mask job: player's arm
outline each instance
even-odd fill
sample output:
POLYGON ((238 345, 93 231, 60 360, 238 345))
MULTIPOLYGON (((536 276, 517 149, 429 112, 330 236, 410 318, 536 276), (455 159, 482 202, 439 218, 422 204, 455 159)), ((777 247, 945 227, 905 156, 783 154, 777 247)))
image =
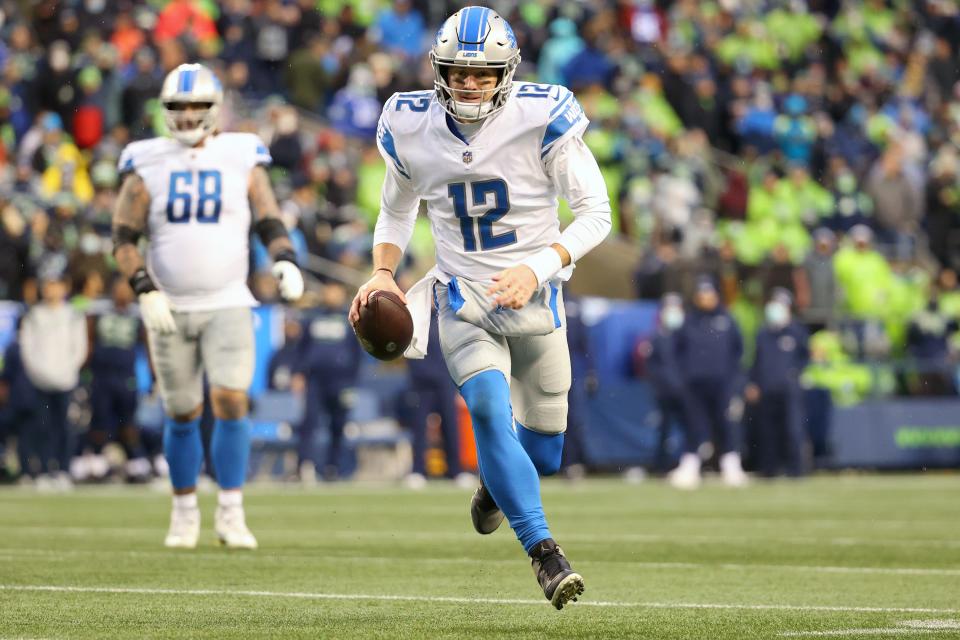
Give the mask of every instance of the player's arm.
POLYGON ((611 210, 605 182, 596 160, 580 136, 574 136, 549 154, 545 168, 559 194, 568 201, 575 219, 562 233, 559 241, 523 260, 520 265, 505 270, 494 277, 494 283, 487 292, 495 296, 494 303, 510 308, 521 308, 539 287, 557 275, 560 270, 582 258, 608 235, 611 228, 611 210))
POLYGON ((146 327, 159 333, 173 333, 176 329, 168 299, 156 286, 146 269, 143 258, 138 246, 139 240, 146 229, 150 205, 150 195, 142 178, 134 172, 127 174, 119 192, 112 221, 113 253, 122 275, 127 278, 138 299, 142 318, 146 327))
POLYGON ((248 194, 252 212, 255 220, 254 229, 273 260, 272 274, 278 279, 281 296, 286 300, 291 301, 299 299, 303 295, 304 285, 303 278, 297 265, 296 255, 286 229, 281 221, 279 208, 267 173, 263 166, 256 166, 251 171, 248 194))
POLYGON ((406 303, 405 296, 396 283, 395 276, 405 250, 413 234, 420 198, 413 188, 409 175, 402 173, 399 161, 383 148, 382 143, 378 146, 386 162, 387 170, 381 194, 380 210, 374 232, 373 271, 369 280, 361 286, 352 302, 349 314, 351 325, 358 320, 361 306, 366 306, 370 293, 377 290, 385 290, 397 295, 406 303))

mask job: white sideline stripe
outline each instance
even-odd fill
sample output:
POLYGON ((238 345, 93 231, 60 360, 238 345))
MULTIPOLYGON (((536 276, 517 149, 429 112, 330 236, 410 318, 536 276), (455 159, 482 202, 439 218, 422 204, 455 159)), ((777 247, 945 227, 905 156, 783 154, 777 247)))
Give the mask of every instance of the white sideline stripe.
MULTIPOLYGON (((960 568, 873 567, 839 566, 724 563, 658 562, 620 560, 615 561, 593 560, 580 560, 581 565, 597 565, 606 564, 627 565, 643 569, 662 569, 667 570, 688 569, 692 570, 719 569, 734 571, 766 570, 779 571, 793 571, 834 574, 867 574, 909 576, 935 576, 960 577, 960 568)), ((115 557, 158 557, 192 559, 211 559, 222 561, 227 556, 223 553, 195 552, 180 554, 164 550, 149 551, 137 550, 116 551, 108 550, 53 550, 29 548, 0 548, 0 561, 15 561, 24 556, 58 559, 91 555, 115 557)), ((392 557, 353 555, 315 555, 259 553, 255 555, 231 556, 251 560, 295 560, 299 562, 392 562, 398 559, 392 557)), ((463 564, 475 564, 477 558, 459 557, 444 558, 428 557, 409 558, 419 563, 446 565, 463 564)), ((516 565, 515 559, 491 559, 483 561, 487 564, 516 565)))
MULTIPOLYGON (((705 543, 751 545, 758 541, 774 541, 797 545, 870 546, 892 546, 960 548, 960 540, 936 538, 874 538, 836 537, 830 538, 766 535, 761 536, 688 534, 611 534, 604 537, 604 544, 615 542, 690 544, 699 545, 705 543)), ((134 527, 100 527, 13 525, 0 525, 0 531, 69 535, 110 534, 132 536, 143 534, 156 535, 158 528, 134 527)), ((410 540, 475 540, 476 534, 472 532, 448 532, 398 531, 395 537, 410 540)), ((317 531, 317 537, 346 539, 383 538, 383 532, 374 530, 368 531, 339 531, 317 531)), ((301 532, 284 529, 264 529, 257 526, 256 533, 275 536, 302 537, 301 532)), ((597 542, 597 537, 574 534, 563 535, 564 541, 588 544, 597 542)))
MULTIPOLYGON (((263 591, 256 590, 188 589, 104 587, 86 587, 55 585, 0 585, 0 591, 18 591, 164 595, 198 595, 267 597, 326 600, 369 600, 463 604, 547 605, 549 601, 538 599, 512 599, 398 595, 388 594, 355 594, 263 591)), ((960 614, 960 609, 948 609, 905 607, 826 606, 816 605, 752 604, 657 602, 581 601, 576 606, 665 609, 731 610, 825 612, 956 614, 960 614)))
POLYGON ((931 629, 916 629, 900 627, 898 628, 870 628, 848 629, 817 631, 800 631, 779 633, 780 637, 833 637, 875 635, 879 636, 886 635, 891 635, 934 634, 944 633, 949 630, 943 629, 939 630, 931 629))

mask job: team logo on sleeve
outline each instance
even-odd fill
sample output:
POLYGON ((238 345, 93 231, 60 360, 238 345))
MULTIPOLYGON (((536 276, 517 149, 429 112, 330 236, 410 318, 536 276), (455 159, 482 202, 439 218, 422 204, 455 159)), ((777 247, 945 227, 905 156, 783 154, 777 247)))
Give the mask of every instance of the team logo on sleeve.
POLYGON ((468 164, 472 163, 473 159, 473 152, 468 150, 463 152, 462 158, 463 164, 468 164))

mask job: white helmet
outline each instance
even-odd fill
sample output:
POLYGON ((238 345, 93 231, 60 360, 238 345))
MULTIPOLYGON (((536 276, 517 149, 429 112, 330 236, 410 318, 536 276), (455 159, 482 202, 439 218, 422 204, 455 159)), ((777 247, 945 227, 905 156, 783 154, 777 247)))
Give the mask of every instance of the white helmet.
POLYGON ((200 64, 182 64, 169 73, 163 83, 160 98, 164 112, 165 121, 171 135, 183 144, 190 146, 195 145, 217 129, 219 112, 223 99, 222 84, 212 71, 200 64), (200 109, 186 110, 187 105, 194 105, 200 109))
MULTIPOLYGON (((520 61, 520 53, 515 35, 509 24, 493 10, 477 6, 468 6, 449 17, 439 29, 430 52, 430 59, 435 75, 434 85, 440 103, 448 113, 464 121, 477 121, 495 113, 504 107, 511 91, 513 75, 520 61), (488 67, 499 70, 500 75, 492 99, 482 102, 464 102, 454 100, 452 90, 448 83, 448 70, 454 66, 488 67)), ((471 93, 485 93, 473 89, 471 93)), ((470 93, 459 89, 457 93, 470 93)))

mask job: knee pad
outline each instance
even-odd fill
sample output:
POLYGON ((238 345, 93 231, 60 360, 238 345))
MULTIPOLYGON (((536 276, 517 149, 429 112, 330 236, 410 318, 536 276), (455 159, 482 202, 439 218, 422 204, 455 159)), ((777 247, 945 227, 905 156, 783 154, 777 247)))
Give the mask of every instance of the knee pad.
POLYGON ((528 404, 525 408, 522 416, 518 416, 522 424, 537 433, 550 435, 561 434, 566 430, 567 425, 568 403, 566 391, 555 394, 542 394, 534 401, 527 400, 528 404))

